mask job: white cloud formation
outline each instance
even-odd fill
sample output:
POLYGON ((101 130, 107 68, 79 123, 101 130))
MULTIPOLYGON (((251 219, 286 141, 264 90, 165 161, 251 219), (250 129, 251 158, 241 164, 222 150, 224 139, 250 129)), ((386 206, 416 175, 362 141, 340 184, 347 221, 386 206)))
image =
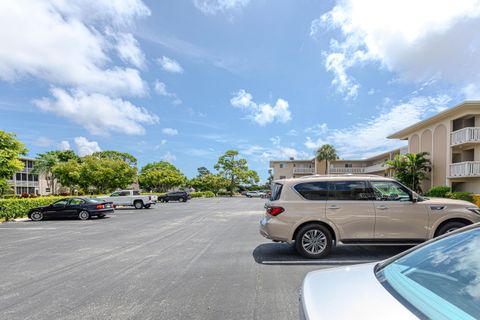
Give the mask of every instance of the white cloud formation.
POLYGON ((168 151, 162 156, 162 160, 168 162, 172 162, 176 160, 176 156, 169 151, 168 151))
POLYGON ((52 145, 54 143, 52 139, 48 138, 49 137, 39 136, 41 137, 37 137, 33 142, 34 145, 42 147, 48 147, 52 145))
POLYGON ((100 147, 96 141, 90 141, 86 138, 81 136, 75 138, 74 141, 78 151, 79 156, 83 156, 90 155, 95 152, 101 151, 100 147))
MULTIPOLYGON (((110 48, 114 47, 119 30, 127 25, 133 24, 136 19, 150 14, 148 8, 139 0, 112 1, 102 0, 97 1, 87 0, 66 1, 60 0, 42 1, 17 0, 0 2, 0 71, 0 80, 13 82, 27 77, 34 77, 56 85, 67 85, 89 92, 95 92, 112 95, 142 95, 146 93, 146 86, 137 69, 113 65, 109 54, 110 48)), ((132 62, 132 54, 127 54, 124 48, 121 55, 132 62)))
POLYGON ((328 130, 328 125, 325 123, 320 123, 322 124, 317 124, 311 127, 306 128, 304 131, 307 133, 312 134, 317 136, 325 134, 328 130))
POLYGON ((153 124, 158 123, 159 119, 156 115, 151 113, 143 107, 138 107, 129 102, 119 98, 112 98, 98 93, 89 94, 80 90, 67 91, 60 88, 52 88, 51 91, 53 98, 43 98, 32 101, 37 107, 44 111, 48 111, 56 114, 80 125, 86 128, 91 134, 98 135, 103 135, 113 132, 117 132, 134 135, 146 133, 143 124, 153 124))
POLYGON ((296 149, 296 148, 278 145, 274 145, 273 147, 265 147, 258 145, 240 145, 239 148, 241 154, 257 162, 267 163, 271 160, 284 159, 288 159, 292 158, 297 159, 310 159, 314 157, 310 154, 296 149))
POLYGON ((64 140, 60 142, 57 147, 58 147, 58 149, 63 151, 70 150, 71 150, 71 146, 69 142, 66 140, 64 140))
POLYGON ((179 105, 182 104, 182 100, 174 93, 168 91, 165 84, 157 79, 154 84, 154 89, 155 91, 158 95, 168 97, 172 99, 172 103, 175 105, 179 105))
POLYGON ((262 126, 274 122, 285 123, 291 120, 291 113, 289 109, 289 105, 287 101, 281 98, 277 100, 274 106, 265 103, 259 104, 255 103, 251 94, 242 89, 241 89, 231 98, 230 102, 233 107, 239 108, 247 111, 251 120, 262 126))
POLYGON ((170 136, 178 135, 178 130, 173 128, 163 128, 162 131, 162 133, 170 136))
POLYGON ((480 30, 480 0, 451 1, 447 0, 429 0, 419 1, 411 0, 393 1, 371 0, 360 1, 348 0, 339 0, 333 9, 311 23, 311 36, 323 34, 324 30, 335 29, 341 32, 340 40, 331 39, 330 51, 326 53, 325 67, 334 73, 333 82, 337 89, 347 97, 353 97, 357 94, 358 86, 355 79, 346 73, 349 69, 367 61, 379 62, 382 67, 399 74, 401 78, 408 81, 423 82, 433 79, 439 79, 456 86, 469 98, 480 97, 480 54, 480 41, 477 30, 480 30))
POLYGON ((250 0, 193 0, 194 6, 202 12, 202 13, 210 15, 214 15, 218 13, 223 13, 234 10, 239 10, 245 7, 249 4, 250 0))
POLYGON ((164 71, 172 73, 183 73, 183 69, 181 65, 175 60, 167 57, 166 56, 162 56, 162 57, 157 59, 157 61, 160 65, 164 71))
POLYGON ((386 139, 388 135, 405 128, 423 119, 428 116, 435 114, 449 103, 451 99, 445 95, 440 95, 435 97, 426 97, 420 96, 412 98, 406 102, 397 104, 387 109, 382 110, 378 115, 352 126, 344 128, 329 130, 324 134, 315 139, 307 137, 304 145, 310 149, 315 149, 323 144, 328 143, 332 144, 337 150, 342 158, 361 158, 373 154, 389 150, 397 147, 404 146, 403 142, 393 139, 386 139))
POLYGON ((119 56, 123 61, 131 64, 136 67, 141 69, 145 68, 146 60, 145 56, 139 46, 138 42, 131 33, 121 33, 116 36, 117 43, 116 44, 116 49, 119 56))

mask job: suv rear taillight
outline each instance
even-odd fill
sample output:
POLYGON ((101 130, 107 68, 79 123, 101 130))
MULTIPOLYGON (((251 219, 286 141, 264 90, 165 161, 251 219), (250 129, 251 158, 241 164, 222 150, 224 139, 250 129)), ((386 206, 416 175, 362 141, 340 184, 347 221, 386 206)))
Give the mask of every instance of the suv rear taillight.
POLYGON ((273 216, 276 216, 285 211, 283 207, 275 206, 270 206, 266 208, 267 213, 273 216))

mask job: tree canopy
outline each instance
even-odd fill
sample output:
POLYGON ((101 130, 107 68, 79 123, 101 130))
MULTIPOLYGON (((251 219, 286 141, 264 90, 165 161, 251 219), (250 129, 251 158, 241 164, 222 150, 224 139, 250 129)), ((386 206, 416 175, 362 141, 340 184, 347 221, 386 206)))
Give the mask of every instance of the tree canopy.
POLYGON ((238 151, 234 150, 228 150, 223 155, 219 157, 218 161, 214 167, 219 173, 223 178, 229 181, 228 186, 229 191, 232 196, 234 192, 240 185, 245 184, 251 185, 252 184, 258 183, 259 179, 257 172, 249 169, 246 160, 238 157, 239 155, 238 151))
POLYGON ((328 161, 332 161, 338 159, 338 157, 337 153, 335 149, 332 145, 328 144, 323 144, 316 152, 316 159, 319 161, 325 161, 325 174, 329 173, 328 172, 328 161))
POLYGON ((429 154, 428 152, 422 152, 417 154, 407 153, 403 155, 396 155, 393 160, 385 161, 394 171, 395 178, 407 186, 415 192, 422 193, 421 182, 426 179, 428 179, 428 174, 431 170, 431 161, 427 158, 429 154))
POLYGON ((18 159, 22 156, 25 156, 28 151, 23 143, 16 139, 15 134, 3 131, 0 130, 0 180, 11 179, 15 172, 19 171, 23 169, 23 163, 18 159))
POLYGON ((164 161, 150 163, 142 167, 139 176, 139 182, 142 188, 149 190, 153 190, 161 192, 169 191, 168 190, 185 184, 187 180, 185 176, 172 164, 168 162, 164 161))

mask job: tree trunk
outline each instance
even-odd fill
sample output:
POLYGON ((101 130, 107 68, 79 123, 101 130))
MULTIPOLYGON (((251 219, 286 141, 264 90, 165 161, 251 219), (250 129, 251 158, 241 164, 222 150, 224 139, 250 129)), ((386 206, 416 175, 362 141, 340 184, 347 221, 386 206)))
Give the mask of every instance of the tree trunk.
POLYGON ((327 175, 328 171, 328 162, 329 161, 325 160, 325 175, 327 175))

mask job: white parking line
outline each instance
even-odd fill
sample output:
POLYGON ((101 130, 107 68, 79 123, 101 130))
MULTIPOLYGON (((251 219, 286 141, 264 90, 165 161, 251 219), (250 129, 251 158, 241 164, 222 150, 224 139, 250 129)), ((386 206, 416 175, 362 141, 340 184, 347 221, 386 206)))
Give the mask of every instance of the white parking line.
POLYGON ((0 227, 0 230, 55 230, 58 228, 44 227, 46 228, 38 227, 27 227, 23 228, 13 227, 0 227))
POLYGON ((296 261, 263 261, 262 264, 286 264, 284 265, 293 264, 317 264, 321 265, 338 264, 353 264, 370 263, 379 261, 381 260, 310 260, 300 260, 296 261))

